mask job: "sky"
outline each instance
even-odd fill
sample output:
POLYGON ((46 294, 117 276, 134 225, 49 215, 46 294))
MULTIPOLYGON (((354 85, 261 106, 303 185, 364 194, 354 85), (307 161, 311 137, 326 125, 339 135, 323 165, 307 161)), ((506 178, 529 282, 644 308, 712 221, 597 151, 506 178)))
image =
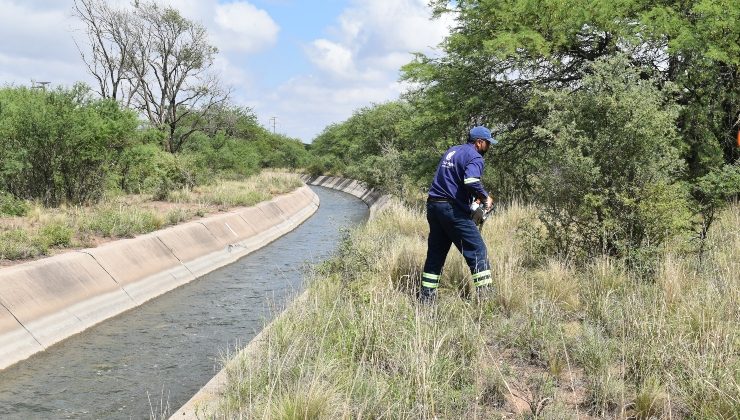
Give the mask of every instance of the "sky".
MULTIPOLYGON (((207 28, 211 43, 220 50, 213 67, 225 85, 233 89, 232 103, 252 108, 262 125, 272 130, 274 116, 276 132, 310 143, 327 125, 346 120, 358 108, 397 99, 406 87, 399 80, 401 66, 412 60, 412 52, 439 54, 437 47, 449 31, 450 19, 432 19, 425 0, 156 0, 177 8, 185 17, 199 22, 207 28)), ((0 0, 0 85, 31 85, 31 81, 50 81, 52 86, 70 86, 79 80, 94 85, 81 59, 74 40, 85 41, 81 23, 71 15, 73 0, 0 0)), ((109 0, 111 4, 126 6, 131 0, 109 0)))

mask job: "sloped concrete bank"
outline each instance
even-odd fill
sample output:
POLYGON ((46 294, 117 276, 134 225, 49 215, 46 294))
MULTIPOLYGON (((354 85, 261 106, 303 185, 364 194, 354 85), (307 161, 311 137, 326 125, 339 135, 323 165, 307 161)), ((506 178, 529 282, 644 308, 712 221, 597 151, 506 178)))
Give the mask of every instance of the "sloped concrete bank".
MULTIPOLYGON (((344 178, 320 176, 314 177, 305 175, 301 177, 305 184, 330 188, 350 194, 360 199, 368 205, 370 211, 369 218, 373 218, 390 202, 390 196, 383 194, 377 190, 369 188, 359 181, 344 178)), ((224 368, 215 376, 185 404, 171 416, 169 420, 175 420, 208 418, 208 414, 215 406, 226 385, 227 377, 226 368, 224 368)), ((266 333, 270 328, 284 313, 263 328, 234 358, 240 357, 255 351, 264 338, 266 333)), ((291 304, 297 305, 307 297, 305 292, 291 304)))
POLYGON ((130 239, 116 241, 99 247, 72 252, 0 270, 0 370, 5 368, 49 347, 100 322, 123 312, 253 252, 292 230, 316 212, 320 199, 309 187, 304 186, 292 192, 263 203, 165 229, 130 239))

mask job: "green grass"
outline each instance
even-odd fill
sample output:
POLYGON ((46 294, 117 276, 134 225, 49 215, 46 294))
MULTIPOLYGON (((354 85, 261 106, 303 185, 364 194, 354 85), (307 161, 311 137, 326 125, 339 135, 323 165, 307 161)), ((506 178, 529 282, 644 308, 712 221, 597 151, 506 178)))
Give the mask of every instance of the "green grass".
POLYGON ((214 205, 221 209, 243 206, 250 206, 268 200, 277 195, 292 191, 300 187, 302 183, 298 177, 281 173, 264 172, 259 175, 243 181, 222 180, 207 186, 200 186, 190 190, 181 190, 170 195, 169 200, 173 202, 184 203, 195 203, 203 205, 214 205))
POLYGON ((544 418, 574 418, 578 416, 654 418, 733 418, 740 410, 740 363, 737 350, 740 346, 740 208, 736 205, 726 212, 710 233, 707 253, 701 261, 697 256, 667 249, 655 278, 634 277, 619 261, 600 257, 587 266, 575 266, 558 259, 532 258, 530 241, 519 238, 517 226, 535 223, 536 209, 514 205, 487 222, 483 233, 490 250, 497 291, 494 299, 480 303, 470 300, 469 272, 458 252, 451 251, 443 276, 440 302, 432 308, 417 305, 414 296, 424 260, 426 225, 423 214, 395 205, 374 220, 350 233, 333 259, 315 268, 305 301, 288 309, 266 332, 265 341, 252 352, 237 357, 226 367, 230 381, 213 417, 282 418, 499 418, 507 413, 544 418))
POLYGON ((80 235, 92 235, 101 236, 107 238, 115 238, 132 237, 136 235, 153 231, 163 227, 165 222, 163 217, 151 210, 145 210, 121 206, 105 206, 90 212, 82 210, 79 215, 76 224, 77 230, 80 235))
POLYGON ((0 211, 4 216, 0 221, 0 260, 22 260, 48 255, 53 251, 68 248, 93 246, 104 240, 130 237, 150 232, 208 214, 240 206, 250 206, 296 189, 302 185, 298 177, 290 174, 265 172, 242 181, 220 181, 208 186, 199 186, 192 190, 173 191, 166 202, 158 202, 147 196, 129 196, 118 193, 107 194, 103 201, 97 205, 85 207, 62 207, 54 209, 45 208, 37 203, 14 200, 0 193, 0 211))
POLYGON ((47 254, 51 247, 65 247, 70 245, 72 241, 72 230, 63 221, 55 220, 51 220, 41 225, 38 229, 31 230, 16 228, 4 231, 0 231, 0 259, 7 259, 9 260, 33 258, 47 254))

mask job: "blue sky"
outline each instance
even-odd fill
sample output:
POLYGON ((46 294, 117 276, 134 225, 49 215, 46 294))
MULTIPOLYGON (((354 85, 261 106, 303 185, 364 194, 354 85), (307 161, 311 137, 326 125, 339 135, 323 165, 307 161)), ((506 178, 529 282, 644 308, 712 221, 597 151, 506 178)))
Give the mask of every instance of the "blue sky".
MULTIPOLYGON (((220 51, 214 66, 224 83, 233 88, 233 103, 253 108, 263 126, 269 127, 270 117, 277 117, 277 132, 309 142, 327 125, 344 120, 360 107, 395 99, 405 88, 398 80, 400 66, 411 60, 411 52, 433 53, 448 31, 450 20, 431 20, 425 0, 333 0, 311 1, 287 0, 157 0, 178 8, 183 15, 206 25, 212 42, 220 51)), ((32 79, 50 81, 55 85, 70 85, 77 81, 90 81, 73 41, 74 37, 81 39, 80 24, 71 15, 73 0, 0 0, 0 84, 29 85, 32 79)), ((111 4, 126 7, 131 0, 109 0, 111 4)))
MULTIPOLYGON (((273 20, 280 26, 280 34, 274 47, 248 58, 246 65, 253 65, 255 69, 265 69, 257 73, 261 87, 266 88, 273 88, 278 86, 282 81, 299 72, 310 72, 310 63, 303 53, 303 49, 309 40, 320 38, 327 36, 327 29, 331 26, 347 4, 346 0, 304 1, 263 1, 252 1, 255 6, 268 11, 273 20)), ((232 3, 226 0, 219 3, 232 3)))

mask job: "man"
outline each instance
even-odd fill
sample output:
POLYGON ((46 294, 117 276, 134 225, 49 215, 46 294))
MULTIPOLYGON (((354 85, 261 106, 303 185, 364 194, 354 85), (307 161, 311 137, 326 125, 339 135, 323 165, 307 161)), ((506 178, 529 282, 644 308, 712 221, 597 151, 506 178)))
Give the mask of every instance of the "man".
POLYGON ((471 271, 473 281, 479 293, 491 284, 492 280, 486 246, 476 225, 472 219, 471 203, 484 203, 487 210, 492 206, 493 200, 483 187, 481 181, 484 165, 483 155, 487 152, 491 144, 496 143, 487 127, 477 126, 469 130, 468 143, 449 148, 442 157, 438 165, 429 193, 427 204, 427 218, 430 230, 427 255, 422 276, 422 285, 419 298, 423 302, 430 302, 435 299, 440 277, 450 246, 454 244, 464 257, 471 271))

